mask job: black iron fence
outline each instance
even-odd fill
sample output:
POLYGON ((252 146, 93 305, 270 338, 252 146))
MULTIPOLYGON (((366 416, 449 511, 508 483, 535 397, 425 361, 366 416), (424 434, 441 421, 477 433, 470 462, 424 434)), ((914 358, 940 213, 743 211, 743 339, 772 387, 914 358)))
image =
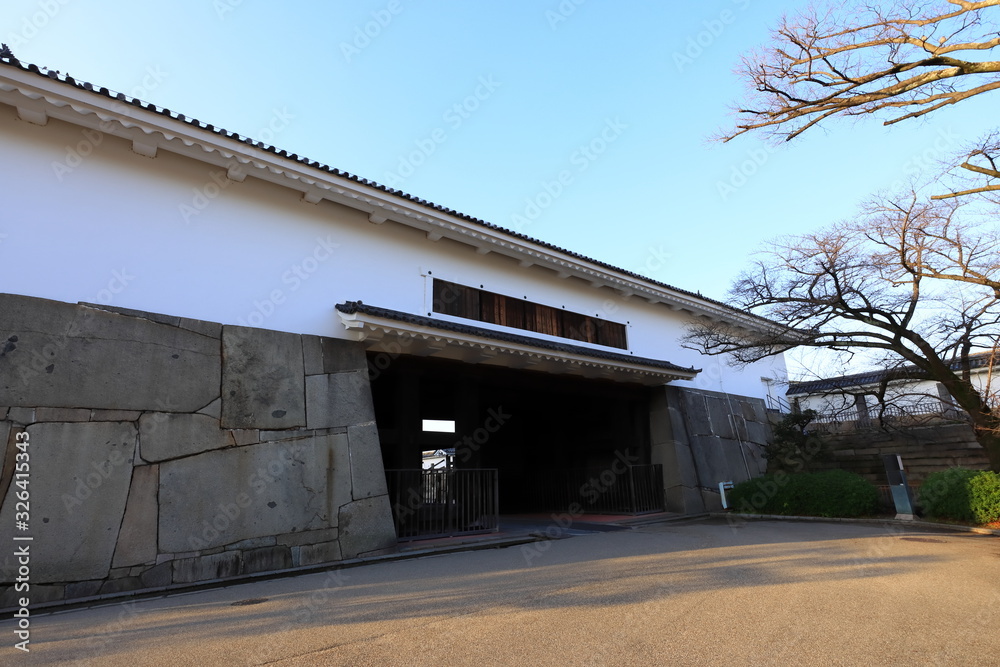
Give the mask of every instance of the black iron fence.
POLYGON ((860 412, 855 408, 850 408, 843 411, 827 413, 818 413, 811 422, 822 430, 859 430, 876 429, 885 426, 900 427, 925 425, 944 422, 956 422, 966 420, 966 416, 961 412, 943 405, 940 401, 928 400, 905 405, 888 405, 882 410, 876 407, 860 412))
POLYGON ((538 471, 531 476, 530 486, 533 491, 532 504, 539 509, 547 511, 565 511, 578 508, 586 512, 635 514, 664 511, 664 493, 662 464, 626 465, 618 463, 603 467, 538 471))
POLYGON ((498 506, 498 473, 496 469, 396 469, 386 471, 387 487, 398 539, 402 540, 499 531, 498 506))

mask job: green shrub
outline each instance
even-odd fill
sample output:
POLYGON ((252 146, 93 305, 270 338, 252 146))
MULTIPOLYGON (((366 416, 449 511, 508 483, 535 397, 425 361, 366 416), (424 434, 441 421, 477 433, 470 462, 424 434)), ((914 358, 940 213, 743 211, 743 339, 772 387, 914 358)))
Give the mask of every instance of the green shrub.
POLYGON ((731 500, 730 506, 739 512, 752 513, 832 517, 853 517, 874 514, 877 510, 877 492, 875 486, 860 476, 840 470, 826 472, 790 474, 780 472, 746 481, 737 485, 728 495, 731 500))
POLYGON ((773 426, 773 441, 765 446, 763 455, 767 462, 767 473, 775 473, 779 472, 792 473, 810 472, 810 467, 814 462, 823 461, 829 458, 824 436, 808 428, 817 415, 814 410, 806 410, 802 412, 786 414, 773 426))
POLYGON ((970 504, 974 520, 978 523, 983 524, 1000 521, 1000 475, 994 472, 982 471, 970 480, 968 484, 970 504))
POLYGON ((970 499, 969 482, 980 472, 961 468, 952 468, 929 475, 921 486, 918 494, 920 504, 924 513, 937 518, 946 518, 970 522, 974 520, 970 499))

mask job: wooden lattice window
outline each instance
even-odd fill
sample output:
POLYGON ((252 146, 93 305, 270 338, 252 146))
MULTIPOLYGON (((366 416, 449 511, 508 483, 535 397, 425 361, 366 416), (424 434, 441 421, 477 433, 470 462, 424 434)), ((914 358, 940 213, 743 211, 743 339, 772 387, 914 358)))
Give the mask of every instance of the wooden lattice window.
POLYGON ((432 309, 436 312, 463 318, 622 349, 627 349, 626 325, 578 313, 443 280, 433 279, 432 309))

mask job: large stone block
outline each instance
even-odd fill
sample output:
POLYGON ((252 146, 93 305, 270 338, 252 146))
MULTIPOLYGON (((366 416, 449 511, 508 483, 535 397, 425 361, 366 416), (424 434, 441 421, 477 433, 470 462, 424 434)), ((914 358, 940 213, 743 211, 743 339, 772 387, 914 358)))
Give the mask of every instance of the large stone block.
POLYGON ((14 406, 92 408, 124 410, 156 410, 184 412, 197 410, 217 396, 221 369, 218 340, 186 330, 148 320, 60 302, 0 293, 0 341, 4 341, 0 361, 0 404, 14 406))
POLYGON ((347 436, 340 434, 276 443, 266 443, 214 451, 160 464, 160 483, 159 548, 162 553, 173 553, 209 549, 253 538, 337 526, 338 507, 351 500, 350 467, 347 436))
MULTIPOLYGON (((735 439, 738 435, 737 426, 743 422, 741 413, 734 413, 734 410, 739 410, 738 402, 715 396, 705 396, 705 402, 707 407, 710 424, 707 432, 728 439, 735 439)), ((706 431, 699 429, 699 433, 705 434, 706 431)))
POLYGON ((374 411, 369 381, 365 371, 346 372, 306 377, 307 426, 311 429, 342 427, 374 421, 374 411))
POLYGON ((350 447, 350 454, 352 485, 352 492, 354 500, 387 494, 385 471, 382 458, 377 428, 373 422, 362 426, 353 426, 348 428, 348 435, 350 447))
MULTIPOLYGON (((15 544, 12 533, 31 536, 31 583, 70 582, 105 578, 110 570, 129 491, 136 444, 136 427, 131 423, 90 422, 86 423, 40 423, 28 427, 30 462, 30 523, 28 531, 15 531, 16 486, 11 484, 0 510, 0 540, 7 545, 15 544)), ((11 559, 4 559, 3 581, 11 581, 17 568, 11 559)))
POLYGON ((339 540, 343 559, 354 558, 363 553, 394 547, 397 543, 388 496, 380 496, 351 502, 340 508, 339 515, 339 540))
POLYGON ((322 337, 311 335, 302 335, 301 339, 303 351, 304 371, 306 375, 322 374, 326 372, 324 369, 323 346, 322 337))
POLYGON ((225 326, 222 335, 223 359, 222 394, 222 425, 227 428, 284 429, 305 426, 304 375, 302 344, 298 335, 246 327, 225 326))
POLYGON ((132 474, 132 480, 118 542, 113 561, 113 568, 143 564, 155 561, 157 555, 158 473, 158 465, 134 467, 132 474))
POLYGON ((744 462, 745 452, 741 452, 739 442, 718 437, 709 437, 703 436, 694 439, 691 447, 695 460, 698 472, 700 485, 707 488, 717 488, 718 483, 724 481, 741 481, 747 479, 746 470, 747 466, 744 462))
POLYGON ((145 461, 158 462, 222 448, 233 445, 235 441, 228 430, 221 429, 219 420, 206 415, 195 414, 146 413, 139 419, 140 437, 140 454, 145 461))
POLYGON ((322 338, 324 373, 333 373, 356 370, 367 372, 367 359, 363 345, 357 342, 331 338, 322 338))
POLYGON ((692 436, 712 434, 709 408, 706 396, 699 392, 689 390, 680 392, 679 396, 682 402, 682 408, 687 429, 692 436))

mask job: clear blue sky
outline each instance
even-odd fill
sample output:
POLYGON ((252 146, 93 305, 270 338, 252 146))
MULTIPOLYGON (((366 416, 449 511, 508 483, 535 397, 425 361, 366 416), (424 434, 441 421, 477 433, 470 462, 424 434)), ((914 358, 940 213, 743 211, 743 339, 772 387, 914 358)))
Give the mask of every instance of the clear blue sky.
POLYGON ((0 12, 0 36, 21 60, 56 69, 275 145, 509 228, 674 285, 721 299, 753 250, 778 235, 808 231, 850 216, 861 199, 920 168, 920 162, 976 138, 996 115, 983 100, 941 112, 928 121, 887 129, 875 122, 842 122, 769 152, 760 137, 744 137, 723 146, 707 138, 730 122, 728 109, 743 85, 732 74, 741 53, 764 42, 779 17, 807 3, 745 0, 698 3, 626 0, 387 1, 266 3, 259 0, 177 0, 167 3, 65 0, 4 0, 0 12))

